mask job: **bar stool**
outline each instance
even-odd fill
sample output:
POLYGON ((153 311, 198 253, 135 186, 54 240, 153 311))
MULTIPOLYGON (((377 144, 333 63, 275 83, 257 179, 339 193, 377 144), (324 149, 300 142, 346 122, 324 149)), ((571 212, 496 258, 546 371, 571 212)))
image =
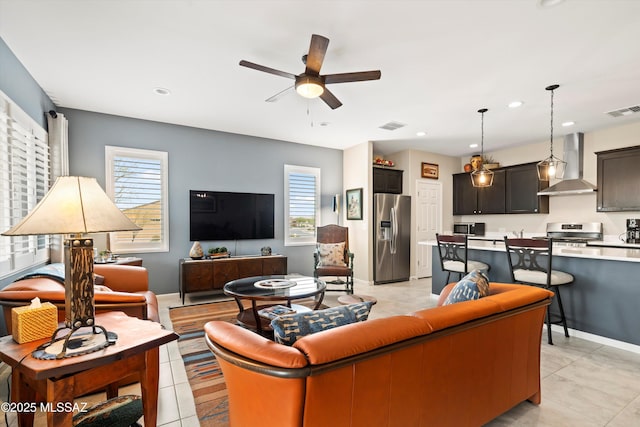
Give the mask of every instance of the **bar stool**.
POLYGON ((505 236, 504 238, 511 276, 514 282, 541 287, 551 290, 555 293, 560 312, 560 319, 555 322, 551 322, 550 305, 547 309, 548 344, 553 345, 551 330, 551 323, 562 324, 564 329, 565 336, 569 337, 568 330, 559 287, 563 285, 568 285, 574 281, 574 277, 568 273, 552 269, 552 252, 553 246, 552 239, 536 239, 518 238, 510 239, 505 236))
POLYGON ((468 240, 467 235, 444 235, 436 234, 438 249, 442 271, 447 271, 447 277, 445 285, 449 283, 450 273, 455 273, 459 274, 459 279, 470 272, 477 269, 486 274, 490 268, 488 264, 478 261, 468 259, 468 240))

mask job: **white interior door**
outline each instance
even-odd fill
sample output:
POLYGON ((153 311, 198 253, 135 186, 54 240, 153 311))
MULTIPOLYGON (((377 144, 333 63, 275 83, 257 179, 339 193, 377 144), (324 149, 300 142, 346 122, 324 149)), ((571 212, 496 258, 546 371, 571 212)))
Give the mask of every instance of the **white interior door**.
POLYGON ((428 240, 435 240, 435 235, 441 229, 442 213, 442 187, 441 183, 425 179, 418 179, 416 182, 416 249, 416 276, 419 278, 432 276, 432 251, 433 247, 428 245, 418 245, 417 242, 428 240))

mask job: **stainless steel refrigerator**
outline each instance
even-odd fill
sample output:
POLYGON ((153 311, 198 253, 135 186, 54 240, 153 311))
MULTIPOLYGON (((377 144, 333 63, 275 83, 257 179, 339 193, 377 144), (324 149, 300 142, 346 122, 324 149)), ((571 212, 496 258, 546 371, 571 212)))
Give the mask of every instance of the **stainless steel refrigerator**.
POLYGON ((402 281, 409 280, 410 268, 411 212, 411 197, 402 195, 378 193, 374 196, 374 284, 402 281))

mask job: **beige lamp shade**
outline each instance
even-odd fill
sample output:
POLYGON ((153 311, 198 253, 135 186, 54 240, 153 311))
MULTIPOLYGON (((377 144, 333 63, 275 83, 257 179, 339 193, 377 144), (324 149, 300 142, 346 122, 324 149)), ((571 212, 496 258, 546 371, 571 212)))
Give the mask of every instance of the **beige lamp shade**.
POLYGON ((29 214, 13 227, 2 234, 8 236, 28 235, 61 234, 94 233, 116 231, 132 231, 142 229, 125 216, 105 193, 95 179, 91 177, 63 176, 57 178, 50 190, 29 214))

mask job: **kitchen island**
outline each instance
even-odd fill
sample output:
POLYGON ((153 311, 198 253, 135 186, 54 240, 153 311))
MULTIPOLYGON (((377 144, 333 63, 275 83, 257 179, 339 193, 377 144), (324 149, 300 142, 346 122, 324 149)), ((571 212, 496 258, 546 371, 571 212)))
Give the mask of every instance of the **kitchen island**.
MULTIPOLYGON (((553 269, 568 272, 575 277, 573 284, 561 287, 562 296, 568 327, 572 329, 622 342, 640 346, 640 279, 640 249, 627 247, 604 247, 598 246, 576 247, 554 245, 553 254, 553 269)), ((489 272, 490 281, 507 283, 511 282, 506 251, 501 237, 487 238, 480 240, 469 240, 469 258, 489 264, 491 268, 489 272)), ((435 246, 432 257, 433 267, 432 292, 438 295, 446 284, 446 273, 442 271, 435 241, 423 241, 418 244, 435 246)), ((558 313, 555 301, 550 308, 552 313, 558 313)), ((453 276, 451 281, 457 280, 457 276, 453 276)))

